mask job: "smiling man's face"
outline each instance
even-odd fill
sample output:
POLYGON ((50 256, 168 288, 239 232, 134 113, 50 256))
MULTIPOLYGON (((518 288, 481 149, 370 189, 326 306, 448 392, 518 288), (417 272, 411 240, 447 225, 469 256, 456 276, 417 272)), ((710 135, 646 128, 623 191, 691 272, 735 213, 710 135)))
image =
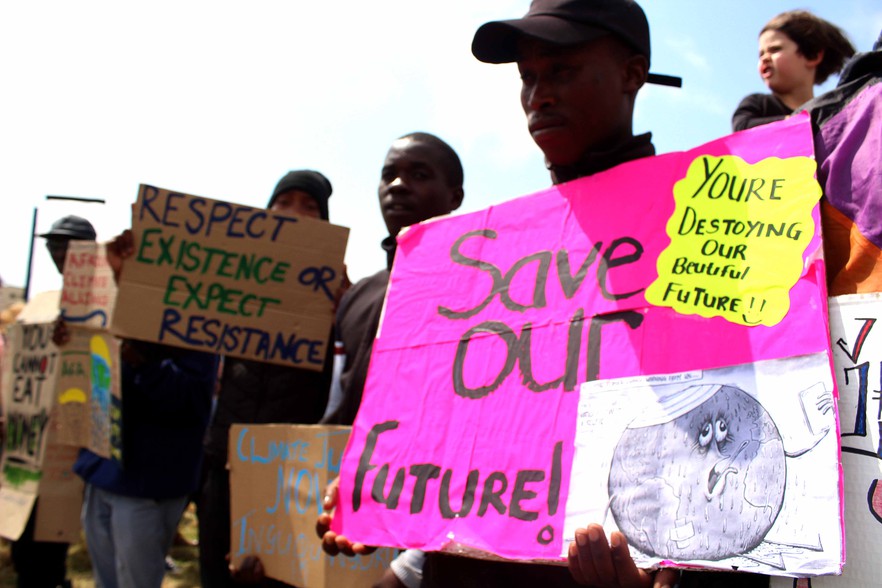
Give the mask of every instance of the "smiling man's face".
POLYGON ((397 235, 401 228, 438 216, 450 213, 458 207, 462 199, 462 189, 452 185, 443 164, 444 159, 438 147, 412 138, 404 138, 394 142, 388 152, 382 169, 378 192, 382 215, 390 235, 397 235))
POLYGON ((628 50, 613 37, 608 35, 581 45, 561 46, 526 37, 518 42, 518 68, 522 79, 521 103, 526 115, 531 136, 544 153, 549 163, 560 166, 572 165, 589 153, 609 150, 631 134, 631 91, 636 92, 628 70, 628 50))

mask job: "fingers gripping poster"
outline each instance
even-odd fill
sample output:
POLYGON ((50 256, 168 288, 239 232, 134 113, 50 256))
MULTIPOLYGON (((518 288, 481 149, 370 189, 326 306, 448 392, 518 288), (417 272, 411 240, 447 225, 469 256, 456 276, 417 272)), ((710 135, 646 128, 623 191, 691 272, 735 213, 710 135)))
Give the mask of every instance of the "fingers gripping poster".
MULTIPOLYGON (((343 462, 336 530, 361 543, 440 550, 467 547, 509 558, 560 560, 566 547, 568 498, 591 490, 575 475, 580 384, 629 377, 691 373, 829 353, 823 263, 820 253, 818 187, 808 118, 796 117, 745 136, 732 135, 689 151, 643 159, 478 212, 420 224, 400 236, 382 321, 375 344, 362 404, 343 462)), ((771 379, 757 386, 716 378, 701 381, 707 399, 742 393, 762 405, 771 379)), ((828 398, 835 392, 814 363, 802 367, 814 375, 796 378, 788 398, 797 411, 800 393, 819 382, 828 398)), ((835 476, 810 490, 828 498, 826 515, 839 522, 839 478, 835 476)), ((620 431, 602 422, 578 442, 601 446, 620 431)), ((819 558, 813 553, 780 566, 762 563, 772 573, 792 573, 819 558)), ((823 559, 826 571, 838 571, 841 551, 828 543, 823 559)), ((750 442, 739 459, 774 441, 769 425, 765 436, 750 442)), ((785 422, 780 451, 790 451, 790 425, 785 422)), ((803 458, 828 465, 829 450, 803 458)), ((709 559, 706 554, 690 553, 686 559, 709 559)))

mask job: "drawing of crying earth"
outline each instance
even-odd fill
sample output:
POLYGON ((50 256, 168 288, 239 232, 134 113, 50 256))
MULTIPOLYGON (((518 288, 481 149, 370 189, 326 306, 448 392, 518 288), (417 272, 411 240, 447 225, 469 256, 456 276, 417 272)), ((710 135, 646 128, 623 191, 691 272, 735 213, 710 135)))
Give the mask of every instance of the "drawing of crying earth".
POLYGON ((649 555, 672 560, 699 560, 716 561, 735 556, 743 556, 760 545, 779 514, 785 494, 786 458, 805 454, 811 447, 787 454, 776 424, 760 403, 740 388, 716 384, 689 386, 669 396, 654 410, 649 410, 630 423, 620 438, 613 455, 608 482, 610 500, 609 507, 617 525, 632 546, 649 555))

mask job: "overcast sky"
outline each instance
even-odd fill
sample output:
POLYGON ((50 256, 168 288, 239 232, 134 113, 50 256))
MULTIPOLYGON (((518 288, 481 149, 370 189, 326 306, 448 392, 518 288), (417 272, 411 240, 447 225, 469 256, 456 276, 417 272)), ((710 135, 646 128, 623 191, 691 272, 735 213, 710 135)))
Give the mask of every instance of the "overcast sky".
MULTIPOLYGON (((300 0, 111 2, 111 0, 0 2, 0 195, 2 199, 0 275, 10 285, 24 285, 34 207, 38 209, 37 233, 44 231, 59 217, 73 212, 91 219, 104 241, 128 226, 139 183, 256 206, 264 206, 275 183, 287 170, 308 167, 323 171, 335 186, 330 204, 331 222, 351 228, 347 262, 352 279, 368 276, 385 264, 379 241, 386 235, 375 196, 380 167, 391 140, 416 129, 440 135, 460 153, 465 169, 465 211, 473 211, 550 185, 541 154, 529 137, 518 100, 519 82, 515 66, 482 65, 469 52, 473 32, 484 21, 518 17, 528 9, 528 0, 450 0, 432 3, 410 0, 307 2, 300 0), (68 204, 45 200, 46 194, 104 198, 107 204, 68 204)), ((882 4, 877 0, 708 2, 696 0, 644 0, 652 34, 652 71, 683 76, 683 89, 646 86, 638 98, 634 132, 652 131, 659 153, 688 149, 729 133, 731 113, 744 95, 765 90, 756 72, 757 35, 764 22, 782 10, 805 7, 843 27, 859 50, 868 50, 882 29, 882 4)), ((35 249, 32 293, 60 287, 60 280, 39 238, 35 249)))

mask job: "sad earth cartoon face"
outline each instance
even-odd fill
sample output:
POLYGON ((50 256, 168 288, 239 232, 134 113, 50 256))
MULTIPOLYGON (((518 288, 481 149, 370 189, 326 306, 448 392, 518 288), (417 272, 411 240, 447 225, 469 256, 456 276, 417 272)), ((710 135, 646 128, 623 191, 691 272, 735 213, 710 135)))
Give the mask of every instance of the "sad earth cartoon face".
POLYGON ((760 403, 738 387, 720 385, 698 385, 681 390, 661 400, 657 409, 649 410, 633 421, 623 433, 614 452, 609 478, 610 508, 616 523, 631 545, 652 556, 678 560, 718 560, 747 552, 759 545, 775 521, 783 502, 786 473, 784 446, 776 425, 760 403))

